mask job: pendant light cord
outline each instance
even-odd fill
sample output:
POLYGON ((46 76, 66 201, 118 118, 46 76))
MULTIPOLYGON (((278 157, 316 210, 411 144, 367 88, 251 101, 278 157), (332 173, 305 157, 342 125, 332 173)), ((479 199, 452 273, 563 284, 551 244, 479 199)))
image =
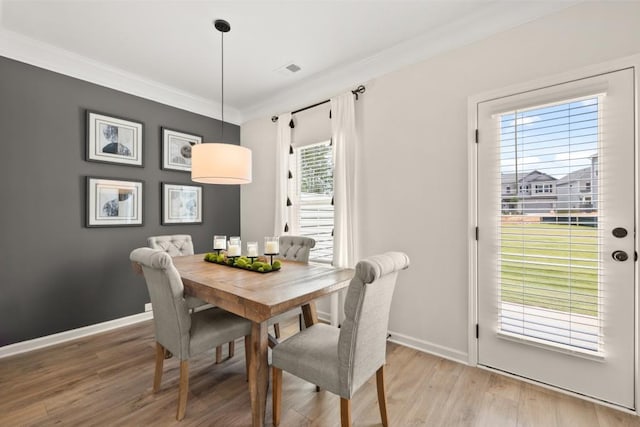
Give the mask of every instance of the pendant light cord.
POLYGON ((224 133, 224 33, 230 31, 230 26, 228 22, 222 19, 218 19, 213 22, 215 27, 221 34, 221 120, 220 140, 221 144, 223 139, 224 133))
POLYGON ((224 130, 224 32, 221 32, 221 119, 222 117, 221 126, 221 142, 223 142, 224 130))

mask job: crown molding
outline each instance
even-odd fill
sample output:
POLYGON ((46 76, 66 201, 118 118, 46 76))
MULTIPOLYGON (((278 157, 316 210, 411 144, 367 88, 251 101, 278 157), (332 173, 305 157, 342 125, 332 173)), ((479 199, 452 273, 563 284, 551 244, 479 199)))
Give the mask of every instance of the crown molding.
MULTIPOLYGON (((22 35, 0 27, 0 55, 15 60, 105 87, 123 92, 177 108, 220 120, 221 116, 221 106, 219 102, 215 102, 174 88, 126 71, 105 64, 71 52, 22 35)), ((225 122, 238 125, 243 121, 239 110, 225 106, 225 122)))
POLYGON ((458 48, 551 14, 564 10, 581 2, 575 1, 552 2, 548 1, 533 2, 527 1, 507 10, 499 3, 493 3, 473 14, 449 23, 415 38, 407 40, 373 55, 347 65, 317 74, 250 107, 242 110, 243 122, 256 118, 275 115, 314 103, 368 82, 381 76, 428 59, 444 52, 458 48))
MULTIPOLYGON (((373 55, 331 70, 324 70, 284 90, 280 90, 267 97, 258 100, 249 107, 241 110, 225 106, 225 121, 238 125, 258 117, 269 116, 310 104, 397 70, 428 59, 444 52, 464 46, 512 28, 578 4, 581 0, 566 1, 533 1, 519 2, 517 7, 505 8, 501 2, 490 3, 473 14, 451 22, 415 38, 407 40, 373 55)), ((2 4, 0 0, 0 55, 42 68, 147 99, 219 120, 221 116, 221 106, 219 102, 210 100, 108 65, 11 31, 1 26, 2 4)))

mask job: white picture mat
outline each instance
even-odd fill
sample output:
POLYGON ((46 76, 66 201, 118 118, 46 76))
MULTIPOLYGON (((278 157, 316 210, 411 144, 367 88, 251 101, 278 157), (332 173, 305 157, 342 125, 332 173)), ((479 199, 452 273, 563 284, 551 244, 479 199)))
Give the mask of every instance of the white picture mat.
POLYGON ((122 119, 107 116, 96 113, 89 112, 88 149, 88 159, 93 160, 134 165, 138 166, 142 166, 142 124, 122 119), (107 145, 118 143, 119 152, 107 152, 103 151, 107 145), (110 127, 115 127, 117 131, 117 137, 109 139, 105 132, 110 127))
POLYGON ((96 178, 88 178, 88 211, 87 226, 142 225, 142 182, 112 180, 96 178))
POLYGON ((198 223, 202 223, 202 187, 198 186, 171 184, 163 183, 163 213, 163 224, 198 223))
POLYGON ((191 146, 202 143, 202 137, 170 129, 164 128, 162 130, 163 161, 162 168, 169 169, 187 171, 191 171, 191 146))

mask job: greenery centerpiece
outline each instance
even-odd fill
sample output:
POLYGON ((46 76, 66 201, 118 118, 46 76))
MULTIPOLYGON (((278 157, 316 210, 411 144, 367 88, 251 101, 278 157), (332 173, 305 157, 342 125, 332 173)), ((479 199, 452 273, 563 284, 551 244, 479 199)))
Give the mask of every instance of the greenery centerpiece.
POLYGON ((268 262, 267 258, 262 256, 258 257, 252 257, 250 258, 246 256, 230 257, 225 252, 217 253, 212 252, 205 254, 204 260, 205 261, 228 266, 261 273, 266 273, 280 270, 282 265, 280 261, 276 260, 271 263, 268 262))

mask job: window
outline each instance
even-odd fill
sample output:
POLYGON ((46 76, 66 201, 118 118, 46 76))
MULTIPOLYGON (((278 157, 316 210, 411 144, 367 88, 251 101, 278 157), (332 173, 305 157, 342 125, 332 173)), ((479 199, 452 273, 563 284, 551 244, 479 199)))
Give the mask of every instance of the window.
POLYGON ((536 185, 535 186, 535 192, 536 194, 543 193, 552 193, 553 191, 553 185, 551 184, 538 184, 536 185))
MULTIPOLYGON (((566 192, 557 196, 556 205, 563 215, 553 217, 548 214, 549 208, 536 201, 522 201, 522 211, 529 217, 521 222, 500 220, 499 244, 502 250, 499 255, 500 301, 500 331, 594 351, 600 351, 599 316, 600 241, 597 227, 578 225, 567 218, 593 212, 596 207, 592 200, 566 192), (580 337, 572 331, 582 327, 580 337), (588 318, 590 323, 581 323, 583 318, 588 318)), ((598 116, 599 98, 593 97, 542 105, 520 111, 506 112, 500 116, 501 176, 511 172, 514 164, 523 169, 518 174, 525 175, 533 170, 542 172, 561 181, 578 183, 574 188, 591 188, 591 183, 581 178, 591 170, 596 159, 600 133, 598 116)), ((542 182, 530 185, 535 194, 553 193, 553 184, 542 182)), ((524 183, 519 188, 521 194, 528 194, 530 186, 524 183)))
POLYGON ((511 187, 510 186, 506 186, 506 190, 505 192, 506 194, 510 194, 511 190, 511 187))
POLYGON ((310 260, 329 263, 333 262, 333 243, 334 209, 332 204, 333 192, 333 169, 332 148, 329 141, 319 143, 296 148, 298 177, 297 186, 297 194, 299 202, 298 216, 300 235, 314 238, 317 243, 310 253, 310 260))

